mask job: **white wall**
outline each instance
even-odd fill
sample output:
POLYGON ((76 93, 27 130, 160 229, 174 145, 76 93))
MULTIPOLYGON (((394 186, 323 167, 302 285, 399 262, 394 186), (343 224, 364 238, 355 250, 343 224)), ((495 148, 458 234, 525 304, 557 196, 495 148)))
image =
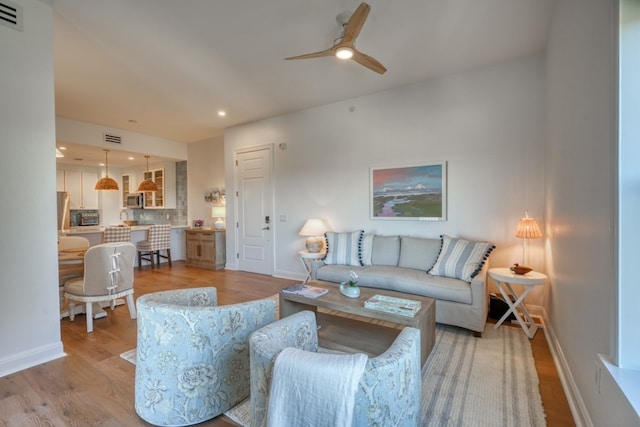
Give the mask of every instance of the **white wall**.
POLYGON ((0 87, 0 141, 3 151, 0 161, 0 198, 3 202, 0 218, 0 234, 3 240, 0 267, 2 272, 0 306, 0 376, 59 357, 64 355, 60 334, 57 268, 57 250, 55 178, 56 170, 53 74, 52 17, 51 5, 35 0, 16 0, 24 9, 24 30, 20 32, 0 25, 0 55, 2 59, 0 87))
POLYGON ((204 200, 204 192, 225 190, 224 138, 220 136, 212 139, 196 142, 188 144, 188 164, 187 177, 189 225, 193 220, 200 219, 204 220, 206 226, 213 226, 215 219, 211 218, 211 208, 212 204, 204 200))
POLYGON ((70 119, 62 117, 56 117, 56 137, 58 141, 102 147, 106 147, 110 149, 126 151, 143 154, 152 154, 156 156, 169 158, 179 160, 187 160, 187 146, 183 143, 149 135, 129 131, 70 119), (122 144, 108 144, 104 142, 104 133, 111 133, 122 137, 122 144))
POLYGON ((616 66, 617 2, 597 0, 560 0, 557 6, 552 24, 547 55, 547 109, 548 135, 545 153, 546 183, 545 200, 547 269, 549 280, 546 308, 557 342, 551 343, 560 349, 560 358, 565 364, 572 390, 569 397, 574 400, 580 413, 577 418, 578 425, 595 425, 638 426, 638 419, 610 379, 603 374, 598 387, 598 353, 613 354, 616 338, 617 257, 616 222, 617 141, 616 136, 616 66))
MULTIPOLYGON (((325 218, 337 232, 362 228, 369 232, 436 237, 442 233, 473 239, 486 239, 496 243, 497 249, 491 258, 491 265, 503 267, 522 260, 522 241, 514 237, 518 219, 527 211, 542 221, 544 181, 543 62, 539 57, 506 64, 463 73, 235 127, 225 131, 225 163, 228 194, 233 190, 233 151, 243 147, 275 144, 275 169, 273 178, 275 193, 275 275, 302 278, 303 271, 296 252, 304 246, 304 239, 297 234, 307 217, 325 218), (373 166, 389 166, 441 160, 448 161, 448 220, 444 222, 392 221, 371 220, 369 212, 369 168, 373 166), (279 222, 280 215, 288 215, 288 222, 279 222), (286 151, 278 148, 279 142, 287 143, 286 151)), ((531 264, 539 269, 543 268, 541 240, 531 244, 531 264)), ((235 242, 230 233, 227 239, 228 254, 235 254, 235 242)), ((232 214, 233 198, 228 198, 228 216, 232 214)), ((542 301, 534 295, 527 302, 542 301)))

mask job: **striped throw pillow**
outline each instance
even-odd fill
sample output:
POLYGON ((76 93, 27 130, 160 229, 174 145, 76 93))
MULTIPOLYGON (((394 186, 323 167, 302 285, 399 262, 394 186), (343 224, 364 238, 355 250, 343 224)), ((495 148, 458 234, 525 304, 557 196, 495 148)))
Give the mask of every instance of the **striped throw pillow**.
POLYGON ((469 282, 480 272, 486 260, 491 252, 495 247, 493 244, 485 242, 475 242, 457 238, 452 238, 446 235, 441 235, 441 249, 437 259, 433 267, 429 270, 429 274, 454 278, 469 282))
POLYGON ((354 266, 361 266, 360 259, 361 242, 364 231, 359 229, 358 231, 341 233, 333 232, 326 232, 325 235, 327 251, 324 261, 327 264, 349 265, 354 266))

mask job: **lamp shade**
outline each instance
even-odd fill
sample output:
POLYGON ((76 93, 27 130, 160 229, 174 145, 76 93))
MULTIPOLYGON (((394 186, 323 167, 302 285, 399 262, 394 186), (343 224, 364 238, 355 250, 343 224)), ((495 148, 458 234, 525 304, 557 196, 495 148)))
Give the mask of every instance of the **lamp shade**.
POLYGON ((317 236, 321 235, 326 231, 326 227, 321 219, 311 218, 313 219, 308 219, 302 228, 299 232, 299 235, 304 236, 317 236))
POLYGON ((314 253, 318 253, 322 250, 323 246, 323 240, 319 236, 323 234, 326 230, 326 227, 324 223, 321 219, 311 218, 313 219, 308 219, 302 228, 299 232, 299 235, 304 236, 308 236, 305 242, 306 249, 310 252, 314 253))
POLYGON ((224 206, 213 206, 211 209, 211 216, 215 218, 224 218, 226 215, 226 210, 224 206))
POLYGON ((528 216, 528 213, 525 213, 525 217, 520 219, 518 225, 515 235, 515 237, 520 238, 526 239, 541 238, 542 234, 535 219, 528 216))
MULTIPOLYGON (((151 179, 146 179, 141 182, 140 183, 137 190, 139 192, 157 192, 158 190, 157 184, 151 179)), ((146 159, 146 163, 147 167, 145 172, 149 172, 148 161, 150 156, 147 155, 143 157, 147 158, 146 159)))
POLYGON ((103 150, 105 153, 105 177, 98 180, 95 186, 95 190, 118 190, 119 188, 117 182, 113 179, 108 176, 108 154, 109 150, 103 150))

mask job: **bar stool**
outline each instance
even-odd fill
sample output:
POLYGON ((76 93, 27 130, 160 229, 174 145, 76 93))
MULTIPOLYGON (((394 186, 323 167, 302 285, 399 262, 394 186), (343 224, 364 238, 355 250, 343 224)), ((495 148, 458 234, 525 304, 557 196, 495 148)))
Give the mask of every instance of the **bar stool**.
POLYGON ((138 267, 141 268, 143 260, 150 262, 152 267, 154 266, 154 256, 155 254, 157 264, 160 264, 160 258, 164 258, 168 260, 169 267, 171 266, 170 243, 171 224, 163 224, 161 225, 153 225, 149 227, 147 240, 137 242, 136 245, 138 256, 138 267), (166 256, 159 253, 164 250, 166 252, 166 256))
POLYGON ((110 226, 105 228, 103 235, 102 243, 121 242, 129 242, 131 234, 131 227, 110 226))

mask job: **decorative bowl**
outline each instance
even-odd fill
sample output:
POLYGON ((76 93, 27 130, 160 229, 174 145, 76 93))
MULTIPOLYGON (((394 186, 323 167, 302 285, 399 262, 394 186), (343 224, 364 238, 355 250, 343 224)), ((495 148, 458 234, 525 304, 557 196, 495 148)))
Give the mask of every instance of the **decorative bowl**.
POLYGON ((133 226, 137 223, 136 222, 135 220, 127 220, 123 221, 123 223, 125 226, 133 226))
POLYGON ((532 269, 532 268, 526 266, 522 266, 517 264, 515 264, 511 269, 514 273, 519 275, 523 275, 533 270, 532 269))

